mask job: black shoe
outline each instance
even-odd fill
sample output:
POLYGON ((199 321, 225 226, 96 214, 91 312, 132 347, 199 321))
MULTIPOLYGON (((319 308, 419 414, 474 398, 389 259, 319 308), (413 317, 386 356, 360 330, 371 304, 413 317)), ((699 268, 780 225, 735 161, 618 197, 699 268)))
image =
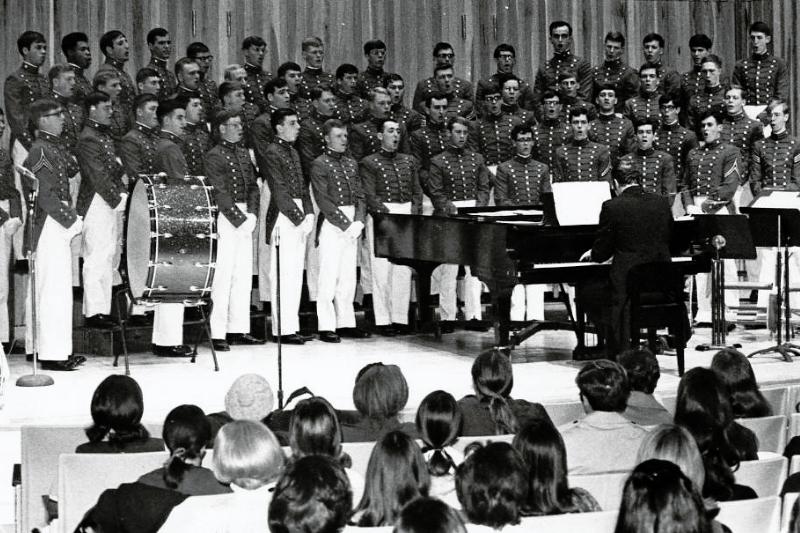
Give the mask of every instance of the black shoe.
MULTIPOLYGON (((304 338, 297 334, 289 334, 285 335, 279 336, 281 344, 285 344, 302 345, 306 342, 304 338)), ((278 337, 274 337, 274 342, 277 342, 278 337)))
POLYGON ((153 325, 153 314, 150 313, 142 315, 130 315, 126 322, 126 326, 133 327, 148 327, 153 325))
POLYGON ((341 340, 339 335, 332 331, 319 331, 319 339, 324 342, 335 343, 339 343, 341 340))
POLYGON ((85 319, 85 326, 91 328, 104 329, 116 326, 116 322, 108 315, 102 314, 95 314, 85 319))
POLYGON ((224 352, 230 351, 230 346, 228 342, 224 339, 212 339, 212 344, 215 351, 219 351, 224 352))
POLYGON ((61 361, 41 361, 41 369, 47 371, 72 371, 76 369, 78 365, 74 360, 68 360, 61 361))
POLYGON ((17 274, 29 274, 29 265, 27 260, 16 260, 13 266, 13 272, 17 274))
POLYGON ((227 342, 231 345, 261 345, 267 342, 263 339, 258 338, 248 333, 242 334, 227 334, 227 342))
POLYGON ((709 322, 696 322, 694 325, 695 328, 709 328, 711 327, 711 323, 709 322))
POLYGON ((26 362, 33 362, 33 354, 25 354, 26 362))
POLYGON ((350 328, 338 328, 337 333, 340 337, 349 338, 367 338, 371 337, 371 333, 362 329, 355 327, 350 328))
POLYGON ((455 330, 455 323, 452 321, 440 321, 439 323, 440 333, 445 334, 453 333, 455 330))
POLYGON ((407 335, 411 334, 412 332, 411 328, 405 324, 396 323, 392 323, 392 327, 394 330, 396 335, 400 336, 407 335))
POLYGON ((469 331, 484 332, 488 331, 489 329, 485 322, 477 319, 472 319, 467 321, 464 329, 469 331))
POLYGON ((301 330, 301 331, 297 332, 297 335, 301 337, 305 342, 313 341, 316 337, 314 333, 312 332, 305 332, 301 330))
POLYGON ((68 356, 68 360, 76 362, 76 366, 79 365, 84 364, 87 360, 85 356, 81 355, 78 355, 72 354, 68 356))
POLYGON ((386 337, 393 337, 397 335, 397 333, 392 325, 380 325, 376 326, 376 330, 379 335, 386 337))
POLYGON ((160 357, 191 357, 191 350, 188 345, 165 346, 152 344, 152 353, 160 357))

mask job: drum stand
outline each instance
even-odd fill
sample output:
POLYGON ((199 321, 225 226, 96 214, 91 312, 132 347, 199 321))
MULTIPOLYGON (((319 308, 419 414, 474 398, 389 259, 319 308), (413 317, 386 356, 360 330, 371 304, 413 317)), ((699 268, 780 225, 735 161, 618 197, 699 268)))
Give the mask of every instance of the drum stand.
MULTIPOLYGON (((219 366, 215 348, 214 347, 210 325, 210 318, 213 302, 210 297, 202 297, 195 305, 184 301, 184 307, 191 306, 196 306, 200 312, 204 330, 210 345, 215 371, 219 371, 219 366), (208 306, 208 312, 207 314, 204 307, 208 306)), ((202 331, 196 337, 194 346, 190 361, 195 364, 198 351, 198 346, 202 339, 202 331)))

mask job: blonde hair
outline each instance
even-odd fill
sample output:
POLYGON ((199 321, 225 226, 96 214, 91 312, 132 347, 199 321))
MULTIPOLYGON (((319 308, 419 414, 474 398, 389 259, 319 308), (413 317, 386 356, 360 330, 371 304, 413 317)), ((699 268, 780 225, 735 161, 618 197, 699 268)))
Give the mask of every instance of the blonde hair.
POLYGON ((231 483, 248 490, 253 490, 277 479, 282 472, 285 458, 277 439, 271 431, 262 423, 248 420, 235 420, 223 426, 215 437, 212 469, 217 479, 223 483, 231 483))
POLYGON ((686 477, 690 479, 698 492, 702 492, 705 480, 705 469, 702 457, 694 438, 688 430, 681 426, 670 424, 663 424, 658 426, 652 431, 648 433, 641 443, 637 456, 637 465, 648 459, 659 459, 669 461, 680 467, 686 477))

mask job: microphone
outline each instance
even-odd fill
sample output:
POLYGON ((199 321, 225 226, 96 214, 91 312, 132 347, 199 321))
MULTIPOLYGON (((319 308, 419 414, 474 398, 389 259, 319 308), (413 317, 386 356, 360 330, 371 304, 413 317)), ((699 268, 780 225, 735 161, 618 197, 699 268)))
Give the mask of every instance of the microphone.
POLYGON ((725 247, 727 242, 726 241, 725 237, 721 235, 716 235, 711 239, 711 243, 713 247, 717 250, 719 250, 725 247))

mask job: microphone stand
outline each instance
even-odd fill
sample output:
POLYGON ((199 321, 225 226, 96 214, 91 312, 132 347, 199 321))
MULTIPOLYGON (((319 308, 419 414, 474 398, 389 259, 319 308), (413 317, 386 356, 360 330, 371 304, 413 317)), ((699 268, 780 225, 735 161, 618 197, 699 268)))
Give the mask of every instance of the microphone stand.
POLYGON ((20 376, 16 382, 16 386, 23 387, 34 387, 49 386, 54 384, 53 378, 49 375, 37 373, 38 354, 37 309, 36 272, 36 253, 34 249, 34 238, 33 223, 39 187, 38 179, 29 170, 17 166, 18 170, 26 177, 31 180, 31 190, 28 195, 28 211, 25 229, 28 233, 28 251, 27 258, 29 266, 29 275, 31 310, 31 324, 27 324, 31 329, 33 360, 33 374, 20 376))
POLYGON ((278 387, 277 394, 279 411, 284 407, 283 397, 284 393, 283 389, 282 370, 282 342, 281 338, 282 334, 281 323, 281 278, 280 255, 280 233, 279 228, 276 228, 275 233, 276 273, 276 280, 277 284, 276 291, 276 305, 273 309, 273 314, 277 324, 277 350, 278 372, 278 387))

